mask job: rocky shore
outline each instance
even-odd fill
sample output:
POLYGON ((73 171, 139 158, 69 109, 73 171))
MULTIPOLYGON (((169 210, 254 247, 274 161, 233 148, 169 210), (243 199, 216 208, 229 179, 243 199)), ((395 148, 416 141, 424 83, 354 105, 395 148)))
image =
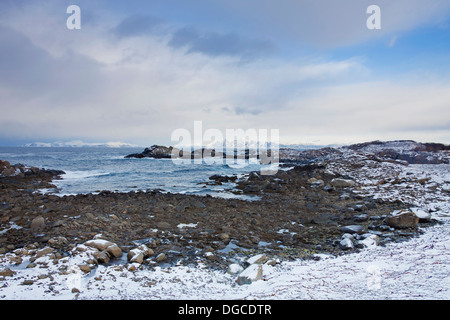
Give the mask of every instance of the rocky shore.
MULTIPOLYGON (((409 157, 399 157, 410 143, 400 142, 395 144, 371 143, 352 147, 306 151, 279 150, 289 164, 273 175, 261 175, 255 171, 241 178, 213 175, 207 183, 235 182, 236 187, 232 192, 259 196, 258 200, 250 201, 165 193, 156 191, 120 193, 105 191, 99 193, 65 196, 43 193, 42 189, 56 188, 51 182, 61 176, 62 171, 32 168, 21 165, 12 165, 5 161, 0 162, 0 256, 4 266, 0 268, 0 280, 15 276, 15 268, 53 268, 60 274, 70 274, 74 267, 88 275, 101 265, 133 271, 138 268, 201 265, 235 274, 236 282, 241 285, 262 279, 265 268, 274 266, 283 261, 299 259, 321 259, 326 256, 336 256, 394 242, 405 241, 422 233, 424 228, 439 223, 433 215, 441 209, 429 205, 429 195, 446 195, 450 190, 448 181, 437 181, 409 166, 411 162, 448 164, 449 154, 445 148, 417 150, 418 144, 406 150, 409 157)), ((40 279, 32 279, 28 286, 40 279)))

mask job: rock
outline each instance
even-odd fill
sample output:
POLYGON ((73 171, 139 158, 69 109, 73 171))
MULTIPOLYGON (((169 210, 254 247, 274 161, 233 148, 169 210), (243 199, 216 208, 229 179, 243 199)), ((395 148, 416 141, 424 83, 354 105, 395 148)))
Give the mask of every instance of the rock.
POLYGON ((264 264, 267 260, 267 256, 264 254, 259 254, 247 259, 247 263, 252 264, 264 264))
POLYGON ((52 238, 48 240, 48 244, 52 246, 53 247, 59 248, 63 246, 68 243, 68 240, 64 237, 60 236, 58 237, 52 238))
POLYGON ((122 251, 117 244, 112 244, 106 248, 107 253, 111 256, 115 258, 121 257, 122 255, 122 251))
POLYGON ((205 255, 206 259, 211 260, 211 261, 215 259, 215 257, 213 253, 211 252, 206 252, 205 255))
POLYGON ((16 274, 16 272, 11 270, 12 269, 6 268, 0 268, 0 276, 7 277, 12 276, 16 274))
POLYGON ((240 273, 240 274, 236 281, 239 285, 250 284, 255 281, 262 280, 263 276, 263 269, 262 265, 255 264, 251 264, 250 266, 240 273))
POLYGON ((385 222, 388 226, 399 229, 406 228, 411 228, 416 227, 419 221, 419 217, 411 211, 409 210, 399 210, 391 213, 391 215, 385 218, 385 222))
POLYGON ((140 245, 136 248, 129 251, 127 255, 127 258, 129 262, 143 263, 143 260, 154 254, 153 250, 147 247, 147 246, 143 244, 141 245, 140 245))
POLYGON ((356 185, 356 182, 352 180, 339 178, 333 178, 330 183, 333 187, 337 188, 352 187, 356 185))
POLYGON ((144 254, 141 252, 139 252, 135 254, 130 258, 128 258, 129 256, 127 257, 129 261, 129 262, 134 263, 142 264, 144 259, 144 254))
POLYGON ((348 238, 346 238, 342 239, 339 243, 339 247, 344 250, 348 250, 353 248, 354 246, 352 241, 348 238))
POLYGON ((82 264, 78 265, 78 267, 81 271, 85 273, 89 273, 91 270, 90 266, 88 265, 90 264, 82 264))
POLYGON ((410 210, 419 218, 419 222, 429 222, 431 219, 431 215, 430 213, 425 211, 421 209, 415 208, 411 208, 410 210))
POLYGON ((92 254, 93 256, 98 262, 99 263, 105 264, 109 262, 110 260, 110 258, 106 251, 97 251, 92 254))
POLYGON ((368 248, 375 247, 379 244, 380 240, 378 235, 374 234, 367 233, 367 234, 360 235, 362 236, 360 237, 364 239, 363 240, 359 240, 357 244, 357 247, 362 248, 368 248))
MULTIPOLYGON (((172 153, 174 156, 174 158, 178 158, 183 156, 183 151, 179 149, 175 148, 171 147, 173 146, 167 147, 158 145, 154 145, 149 148, 145 148, 143 152, 141 153, 136 153, 125 156, 125 158, 147 158, 145 157, 153 158, 157 158, 159 159, 164 158, 168 159, 172 158, 172 153)), ((189 158, 191 157, 189 152, 189 158)))
POLYGON ((364 231, 363 230, 364 227, 360 225, 348 225, 350 226, 345 226, 341 228, 341 231, 346 233, 355 234, 360 234, 364 231))
POLYGON ((35 218, 31 221, 31 228, 33 231, 37 231, 43 229, 45 226, 45 219, 41 216, 39 216, 35 218))
POLYGON ((315 188, 320 187, 324 185, 324 181, 320 179, 315 178, 312 178, 308 179, 308 182, 312 188, 315 188))
POLYGON ((229 234, 225 233, 222 233, 218 235, 221 240, 225 241, 230 239, 230 238, 229 234))
POLYGON ((157 225, 158 228, 164 230, 170 229, 171 227, 171 226, 168 222, 162 221, 160 222, 158 222, 157 225))
POLYGON ((93 214, 90 212, 89 212, 85 214, 85 217, 90 220, 94 220, 95 218, 94 214, 93 214))
POLYGON ((54 252, 55 250, 56 249, 49 247, 47 247, 40 250, 36 253, 35 258, 37 259, 43 256, 48 255, 54 252))
POLYGON ((353 220, 357 222, 363 222, 368 220, 369 218, 367 214, 359 214, 361 215, 357 215, 353 217, 353 220))
POLYGON ((35 282, 32 280, 25 280, 20 284, 25 285, 31 285, 35 282))
POLYGON ((107 249, 110 245, 111 246, 115 244, 111 242, 103 239, 92 239, 94 240, 90 240, 84 243, 87 246, 98 249, 98 250, 103 251, 107 249))
POLYGON ((167 259, 166 255, 164 253, 160 253, 156 258, 156 260, 155 258, 156 262, 161 262, 167 259))
POLYGON ((237 274, 241 273, 244 269, 243 267, 238 264, 234 263, 235 264, 231 264, 228 268, 228 273, 233 274, 237 274))
POLYGON ((80 290, 74 287, 75 288, 72 288, 71 292, 74 293, 80 293, 80 290))

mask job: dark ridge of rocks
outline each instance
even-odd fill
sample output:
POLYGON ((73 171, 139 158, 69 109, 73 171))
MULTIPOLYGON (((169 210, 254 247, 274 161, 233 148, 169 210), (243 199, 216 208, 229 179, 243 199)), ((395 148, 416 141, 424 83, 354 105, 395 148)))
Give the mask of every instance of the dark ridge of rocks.
POLYGON ((157 145, 154 145, 149 148, 145 148, 144 152, 126 155, 125 158, 154 158, 159 159, 163 158, 168 159, 175 159, 179 158, 186 159, 201 159, 205 158, 230 159, 262 159, 262 161, 268 161, 269 165, 272 154, 271 150, 267 150, 265 154, 260 155, 256 150, 251 149, 247 149, 240 151, 234 149, 233 154, 227 154, 224 152, 220 152, 210 148, 203 148, 194 150, 191 152, 184 151, 171 146, 169 147, 157 145))
POLYGON ((389 141, 385 142, 379 141, 375 141, 351 145, 346 148, 356 151, 363 152, 367 152, 371 153, 381 161, 391 160, 392 161, 403 161, 409 164, 449 164, 449 155, 450 145, 446 145, 437 143, 421 143, 411 140, 398 140, 396 141, 389 141))

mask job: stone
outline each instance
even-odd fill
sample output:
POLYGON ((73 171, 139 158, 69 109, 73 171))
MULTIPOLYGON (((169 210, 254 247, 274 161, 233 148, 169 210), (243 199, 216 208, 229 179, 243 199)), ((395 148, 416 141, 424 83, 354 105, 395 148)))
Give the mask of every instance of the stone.
POLYGON ((90 264, 82 264, 78 265, 78 267, 81 271, 85 273, 89 273, 91 270, 90 266, 88 265, 90 264))
POLYGON ((263 276, 263 270, 262 265, 255 264, 251 264, 251 265, 241 272, 239 276, 236 281, 239 285, 250 284, 255 281, 262 280, 263 276))
POLYGON ((163 221, 159 222, 158 221, 157 226, 158 228, 164 230, 170 229, 171 225, 167 222, 163 221))
POLYGON ((243 267, 238 264, 234 263, 234 264, 229 265, 228 269, 228 273, 233 274, 237 274, 241 273, 244 269, 243 267))
POLYGON ((362 234, 364 227, 360 225, 349 225, 341 228, 341 231, 345 233, 355 234, 362 234))
POLYGON ((419 217, 411 211, 409 210, 399 210, 391 213, 391 215, 386 217, 385 219, 385 223, 389 226, 398 229, 408 228, 412 228, 416 227, 419 221, 419 217))
POLYGON ((109 256, 106 251, 97 251, 99 252, 95 252, 92 254, 93 256, 97 261, 99 263, 105 264, 109 262, 110 260, 109 256))
POLYGON ((360 237, 364 239, 363 240, 359 240, 357 244, 357 247, 368 248, 375 247, 379 245, 380 239, 379 241, 379 236, 375 234, 364 234, 360 237))
POLYGON ((48 244, 52 246, 53 247, 57 247, 57 248, 61 247, 66 244, 68 243, 68 242, 67 238, 60 236, 58 237, 52 238, 48 240, 48 244))
POLYGON ((229 234, 225 233, 222 233, 218 235, 221 240, 225 241, 230 239, 230 238, 229 234))
POLYGON ((346 238, 342 239, 339 243, 339 247, 344 250, 348 250, 353 248, 354 246, 352 241, 348 238, 346 238))
POLYGON ((352 180, 339 178, 333 178, 330 183, 333 187, 337 188, 354 187, 356 184, 356 182, 352 180))
POLYGON ((166 255, 164 253, 160 253, 156 258, 156 262, 161 262, 167 259, 166 255))
POLYGON ((421 209, 415 208, 411 208, 410 210, 419 218, 419 222, 429 222, 431 219, 431 215, 430 213, 425 211, 421 209))
POLYGON ((1 268, 0 271, 0 276, 7 277, 12 276, 16 274, 16 272, 11 270, 12 269, 6 268, 1 268))
POLYGON ((353 220, 357 222, 363 222, 368 220, 369 218, 367 214, 359 214, 361 215, 357 215, 353 217, 353 220))
POLYGON ((49 247, 45 247, 47 248, 44 248, 38 251, 37 252, 35 256, 36 260, 37 259, 46 255, 48 255, 54 252, 55 250, 56 249, 49 247))
POLYGON ((127 255, 127 258, 129 262, 131 262, 142 263, 144 259, 154 254, 153 250, 147 247, 147 246, 143 244, 141 245, 140 245, 134 249, 130 250, 127 255))
POLYGON ((264 254, 259 254, 257 255, 256 255, 247 259, 247 263, 252 264, 263 264, 268 260, 266 255, 264 254))
POLYGON ((112 244, 106 248, 107 253, 111 256, 115 258, 121 257, 122 255, 122 251, 117 244, 112 244))
POLYGON ((90 247, 95 248, 101 251, 105 250, 110 246, 114 245, 115 244, 107 240, 101 239, 92 239, 94 240, 90 240, 84 243, 85 245, 90 247))
POLYGON ((45 219, 41 216, 39 216, 35 218, 31 221, 31 229, 34 231, 40 230, 44 228, 45 226, 45 219))
POLYGON ((134 263, 142 264, 144 260, 144 254, 141 252, 139 252, 133 256, 129 259, 128 258, 129 262, 134 263))

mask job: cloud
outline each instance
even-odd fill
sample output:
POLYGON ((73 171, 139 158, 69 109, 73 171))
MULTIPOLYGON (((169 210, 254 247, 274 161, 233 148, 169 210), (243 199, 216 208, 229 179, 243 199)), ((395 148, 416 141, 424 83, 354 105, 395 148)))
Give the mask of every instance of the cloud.
POLYGON ((213 57, 220 56, 232 56, 241 57, 244 59, 251 59, 268 56, 272 54, 276 51, 275 45, 269 41, 263 40, 252 39, 240 36, 234 33, 222 34, 211 32, 202 34, 192 27, 187 27, 177 30, 173 35, 168 45, 174 48, 179 48, 186 47, 188 53, 199 52, 213 57))
MULTIPOLYGON (((106 24, 84 25, 79 32, 67 32, 64 19, 55 18, 42 9, 33 15, 19 10, 0 18, 0 95, 2 99, 0 123, 0 137, 48 141, 81 139, 87 141, 127 141, 142 145, 157 143, 169 144, 172 131, 178 128, 190 129, 194 120, 202 120, 207 128, 278 128, 282 137, 295 139, 318 140, 332 142, 391 137, 450 139, 446 120, 450 118, 448 106, 450 81, 446 77, 429 75, 421 80, 422 73, 412 69, 407 75, 396 75, 395 80, 387 80, 391 75, 373 80, 363 57, 322 55, 285 57, 277 53, 278 44, 268 33, 282 37, 288 25, 305 28, 288 31, 298 33, 300 42, 311 38, 312 43, 332 45, 362 40, 356 33, 328 41, 331 37, 345 33, 339 24, 348 1, 339 2, 344 8, 330 2, 323 8, 325 16, 311 17, 316 11, 303 11, 297 19, 304 17, 306 22, 294 20, 296 2, 279 2, 280 8, 274 8, 274 2, 261 1, 259 8, 254 1, 241 2, 239 14, 260 29, 261 33, 244 32, 238 33, 229 29, 204 31, 201 27, 189 24, 170 25, 169 20, 144 14, 114 16, 106 24), (319 19, 331 35, 322 34, 315 18, 319 19), (328 24, 326 16, 337 14, 328 24), (266 27, 257 22, 260 18, 266 21, 266 27)), ((313 1, 299 3, 317 9, 313 1)), ((237 2, 231 1, 227 8, 232 11, 237 2)), ((386 12, 383 19, 388 24, 390 14, 386 12)), ((418 2, 411 1, 412 13, 418 2)), ((417 26, 420 17, 410 23, 417 26)), ((365 14, 360 18, 365 25, 365 14)))
POLYGON ((307 0, 292 1, 288 0, 273 1, 269 0, 218 0, 214 2, 224 11, 233 15, 235 21, 237 20, 246 29, 265 34, 271 38, 282 39, 286 41, 317 46, 323 48, 332 48, 358 44, 379 38, 414 29, 424 25, 439 25, 450 16, 450 2, 444 1, 412 0, 374 0, 342 0, 338 1, 322 0, 311 1, 307 0), (381 30, 368 30, 366 26, 367 19, 370 15, 366 13, 367 7, 374 4, 378 5, 381 9, 381 30))
POLYGON ((151 35, 156 33, 161 32, 165 24, 164 20, 160 18, 149 15, 131 15, 123 20, 115 27, 110 31, 115 35, 119 37, 127 37, 147 35, 151 35))

